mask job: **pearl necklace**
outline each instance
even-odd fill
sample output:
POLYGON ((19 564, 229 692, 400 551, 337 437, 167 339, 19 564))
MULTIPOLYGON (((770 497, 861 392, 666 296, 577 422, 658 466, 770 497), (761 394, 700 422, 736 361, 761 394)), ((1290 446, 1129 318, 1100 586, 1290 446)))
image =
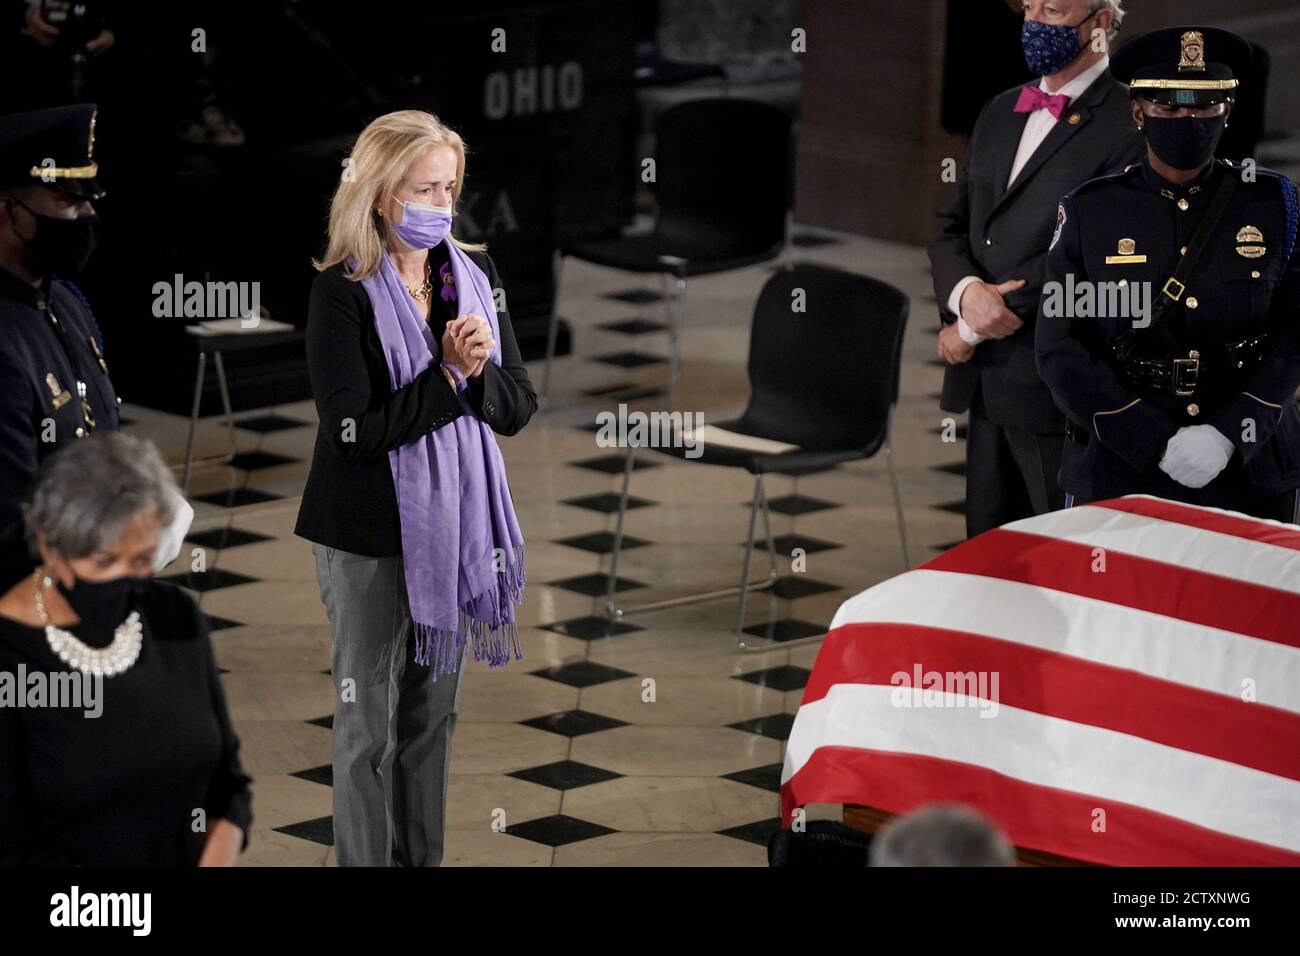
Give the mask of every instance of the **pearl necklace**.
MULTIPOLYGON (((51 649, 60 660, 83 673, 106 676, 114 676, 128 670, 137 661, 142 645, 142 627, 138 611, 132 610, 124 622, 115 629, 113 642, 103 648, 94 648, 84 643, 69 631, 50 624, 41 591, 41 579, 39 570, 33 574, 34 593, 36 609, 44 627, 47 640, 51 649)), ((46 576, 43 585, 48 588, 51 582, 46 576)))

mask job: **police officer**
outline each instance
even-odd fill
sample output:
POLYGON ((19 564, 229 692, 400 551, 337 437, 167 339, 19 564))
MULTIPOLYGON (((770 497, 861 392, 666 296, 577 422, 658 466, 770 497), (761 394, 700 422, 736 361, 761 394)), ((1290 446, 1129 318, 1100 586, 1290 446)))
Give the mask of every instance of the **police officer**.
POLYGON ((1300 414, 1295 399, 1300 380, 1300 264, 1296 263, 1297 190, 1287 178, 1249 163, 1237 165, 1212 158, 1253 50, 1243 38, 1224 31, 1189 26, 1146 34, 1129 53, 1131 114, 1146 138, 1147 157, 1121 173, 1089 181, 1065 198, 1059 206, 1036 333, 1037 366, 1070 421, 1059 480, 1074 503, 1136 493, 1289 521, 1297 520, 1295 488, 1300 485, 1300 414))
POLYGON ((109 377, 102 339, 90 309, 76 288, 65 280, 85 268, 96 241, 98 222, 92 202, 102 196, 94 158, 95 106, 83 104, 0 117, 0 553, 1 587, 11 583, 27 564, 19 506, 40 461, 66 443, 89 438, 97 430, 119 428, 118 398, 109 377))

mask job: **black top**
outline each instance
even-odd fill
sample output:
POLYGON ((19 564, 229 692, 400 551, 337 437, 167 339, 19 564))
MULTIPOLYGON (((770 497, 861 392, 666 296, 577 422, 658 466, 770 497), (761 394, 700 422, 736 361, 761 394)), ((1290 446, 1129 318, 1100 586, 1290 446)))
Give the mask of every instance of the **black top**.
MULTIPOLYGON (((393 556, 402 554, 400 519, 387 453, 455 420, 468 408, 500 435, 514 435, 525 426, 538 406, 536 396, 523 363, 507 310, 498 310, 502 365, 489 362, 464 393, 465 405, 452 391, 439 366, 441 356, 409 384, 393 391, 370 300, 362 284, 346 279, 341 265, 322 271, 313 282, 306 331, 308 369, 320 423, 295 531, 299 536, 326 546, 369 556, 393 556), (345 435, 346 420, 354 423, 345 435)), ((430 268, 434 280, 430 325, 438 344, 447 323, 458 314, 455 301, 446 301, 439 295, 438 269, 449 257, 444 243, 430 250, 430 268)), ((469 252, 470 258, 485 272, 494 291, 502 286, 493 261, 484 252, 469 252)))
POLYGON ((116 430, 119 426, 118 399, 108 375, 93 315, 73 287, 57 279, 39 289, 0 268, 0 594, 33 567, 24 538, 20 506, 40 462, 49 455, 95 430, 116 430), (89 421, 78 393, 78 381, 86 383, 89 421))
MULTIPOLYGON (((196 832, 197 810, 204 810, 207 830, 224 818, 243 828, 246 842, 251 819, 250 778, 243 773, 204 619, 192 599, 172 585, 150 580, 136 604, 143 624, 143 647, 134 665, 119 675, 102 679, 99 707, 20 707, 6 698, 0 714, 0 865, 191 866, 200 859, 207 832, 196 832)), ((35 674, 52 686, 51 675, 77 674, 53 655, 42 628, 30 628, 0 616, 0 672, 8 682, 23 673, 30 688, 35 674)), ((111 641, 111 633, 95 636, 74 627, 73 633, 88 644, 103 647, 111 641)))

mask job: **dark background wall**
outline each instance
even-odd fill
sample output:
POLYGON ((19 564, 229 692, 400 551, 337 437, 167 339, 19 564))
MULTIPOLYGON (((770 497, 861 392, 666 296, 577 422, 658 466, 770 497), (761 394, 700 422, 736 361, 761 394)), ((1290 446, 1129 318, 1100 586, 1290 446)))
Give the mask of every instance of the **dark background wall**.
MULTIPOLYGON (((1019 16, 1002 0, 916 0, 907 4, 854 0, 803 0, 801 18, 809 26, 810 48, 803 75, 795 215, 799 221, 917 244, 928 242, 933 228, 933 213, 951 194, 939 174, 944 158, 960 159, 976 112, 989 97, 1029 78, 1019 51, 1019 16)), ((1294 0, 1236 0, 1229 4, 1207 0, 1129 0, 1120 40, 1153 29, 1192 22, 1235 30, 1269 49, 1273 78, 1262 124, 1268 137, 1300 130, 1300 7, 1294 0)))

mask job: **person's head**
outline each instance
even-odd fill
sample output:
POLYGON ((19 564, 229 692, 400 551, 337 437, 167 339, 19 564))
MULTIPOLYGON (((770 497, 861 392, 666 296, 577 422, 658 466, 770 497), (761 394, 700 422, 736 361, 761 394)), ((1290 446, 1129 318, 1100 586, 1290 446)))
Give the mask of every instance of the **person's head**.
MULTIPOLYGON (((393 226, 406 222, 406 205, 448 207, 454 210, 464 186, 466 152, 462 137, 432 114, 412 109, 389 113, 374 120, 361 133, 344 168, 330 208, 328 246, 324 258, 315 264, 319 270, 340 263, 349 264, 349 278, 364 279, 377 270, 383 246, 393 243, 393 226)), ((467 250, 484 248, 462 242, 451 240, 467 250)))
POLYGON ((882 827, 871 843, 868 865, 874 867, 999 867, 1017 865, 1014 848, 995 826, 972 810, 956 804, 933 804, 892 820, 882 827))
POLYGON ((8 265, 25 275, 74 274, 84 268, 94 245, 95 210, 90 200, 45 185, 25 185, 0 190, 0 265, 8 265))
POLYGON ((1022 44, 1026 62, 1032 72, 1041 76, 1058 74, 1083 58, 1090 65, 1100 60, 1117 33, 1125 14, 1121 0, 1024 0, 1020 5, 1023 13, 1022 44), (1106 42, 1099 44, 1093 41, 1101 36, 1106 42))
POLYGON ((28 542, 41 561, 46 574, 69 590, 79 581, 97 583, 126 577, 143 578, 152 572, 161 528, 172 520, 177 486, 171 473, 152 443, 118 432, 105 432, 70 444, 44 459, 22 508, 28 542))
POLYGON ((1242 76, 1247 75, 1254 52, 1248 41, 1232 32, 1203 27, 1179 27, 1154 31, 1133 41, 1124 51, 1131 75, 1119 77, 1129 83, 1133 121, 1146 138, 1150 156, 1172 169, 1183 172, 1197 171, 1211 162, 1233 108, 1242 76))
POLYGON ((105 195, 97 179, 99 168, 94 156, 97 106, 84 103, 0 116, 0 265, 30 282, 49 275, 71 275, 81 271, 87 264, 97 236, 98 222, 92 202, 105 195))

